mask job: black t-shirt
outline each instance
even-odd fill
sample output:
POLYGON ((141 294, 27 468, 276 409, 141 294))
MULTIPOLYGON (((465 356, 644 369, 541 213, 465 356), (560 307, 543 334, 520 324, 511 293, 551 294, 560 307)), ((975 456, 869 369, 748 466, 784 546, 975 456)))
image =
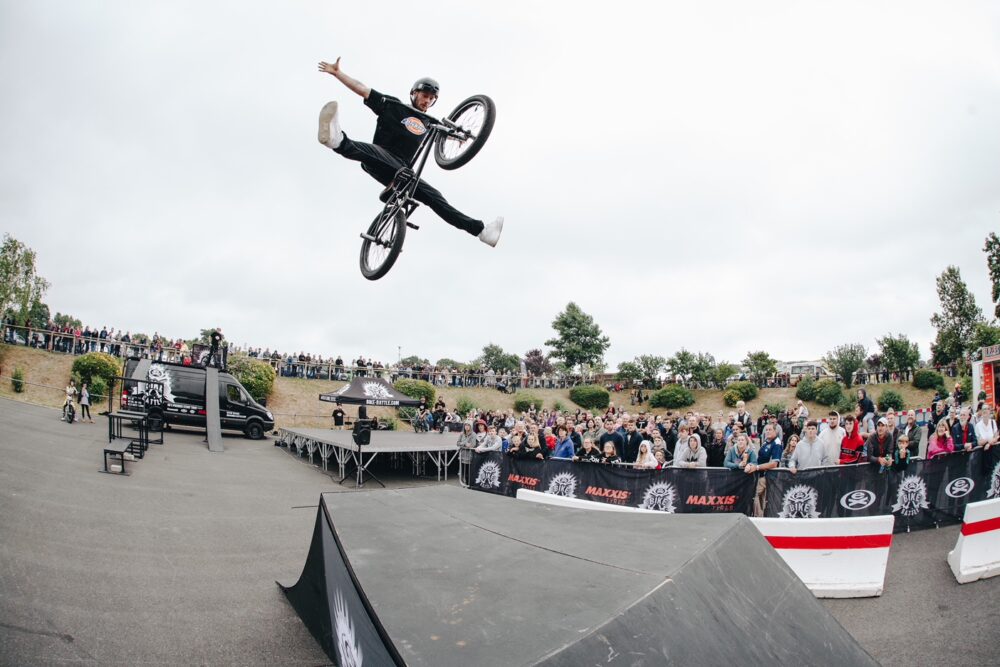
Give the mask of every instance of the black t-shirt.
POLYGON ((338 407, 333 411, 332 415, 336 426, 343 426, 345 419, 345 414, 344 410, 338 407))
POLYGON ((364 104, 372 109, 378 117, 373 143, 387 150, 401 159, 404 163, 409 163, 418 148, 423 137, 427 132, 431 123, 430 118, 416 109, 402 102, 397 98, 384 95, 372 88, 364 104))
POLYGON ((220 342, 223 337, 222 334, 217 331, 213 331, 210 336, 211 342, 211 347, 218 347, 220 342))

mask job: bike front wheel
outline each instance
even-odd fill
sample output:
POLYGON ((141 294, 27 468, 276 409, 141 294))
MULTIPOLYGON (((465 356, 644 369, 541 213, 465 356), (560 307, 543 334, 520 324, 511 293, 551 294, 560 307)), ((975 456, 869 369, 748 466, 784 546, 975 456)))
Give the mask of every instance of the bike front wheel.
POLYGON ((367 233, 362 235, 363 240, 360 256, 360 270, 367 280, 377 280, 387 274, 394 264, 401 252, 406 230, 406 216, 402 208, 395 202, 390 202, 369 226, 367 233))
POLYGON ((462 140, 442 133, 435 142, 435 160, 441 169, 450 170, 457 169, 470 161, 482 148, 492 131, 496 115, 495 105, 491 98, 485 95, 475 95, 461 102, 448 116, 448 120, 470 135, 469 139, 462 140))

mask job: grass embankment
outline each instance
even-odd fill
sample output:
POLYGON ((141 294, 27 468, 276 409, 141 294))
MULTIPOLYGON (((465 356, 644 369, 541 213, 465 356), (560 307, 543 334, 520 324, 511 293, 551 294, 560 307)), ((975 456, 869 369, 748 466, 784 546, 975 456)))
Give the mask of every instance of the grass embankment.
MULTIPOLYGON (((64 399, 64 388, 69 378, 75 357, 18 346, 0 345, 0 396, 57 408, 61 406, 64 399), (25 388, 24 393, 15 393, 10 378, 17 366, 24 370, 25 388)), ((331 425, 332 404, 318 401, 318 394, 336 390, 346 383, 278 377, 267 405, 275 415, 278 426, 327 427, 331 425)), ((494 389, 437 387, 438 396, 442 396, 449 407, 455 406, 460 397, 465 397, 481 409, 512 410, 514 396, 500 393, 494 389)), ((900 393, 907 407, 928 407, 934 390, 918 390, 908 383, 867 386, 872 397, 876 399, 882 391, 890 388, 900 393)), ((747 408, 756 416, 766 404, 783 404, 788 407, 795 405, 795 388, 762 390, 747 408)), ((688 409, 711 413, 733 410, 724 404, 721 391, 695 390, 696 403, 688 409)), ((558 401, 566 409, 575 409, 575 405, 569 398, 569 389, 533 389, 528 391, 542 399, 546 407, 553 408, 558 401)), ((612 403, 632 412, 639 406, 630 406, 628 393, 612 393, 612 403)), ((371 408, 368 413, 381 418, 396 416, 396 410, 389 408, 371 408)), ((814 403, 807 403, 813 416, 825 415, 830 408, 814 403)), ((349 406, 345 410, 352 414, 354 409, 349 406)), ((660 414, 667 410, 653 410, 660 414)))

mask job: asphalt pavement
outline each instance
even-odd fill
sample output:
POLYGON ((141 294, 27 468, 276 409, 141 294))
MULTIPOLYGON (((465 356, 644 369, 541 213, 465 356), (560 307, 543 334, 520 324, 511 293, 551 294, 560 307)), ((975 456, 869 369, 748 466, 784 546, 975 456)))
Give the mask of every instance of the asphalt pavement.
MULTIPOLYGON (((320 492, 348 491, 321 471, 266 441, 224 437, 224 453, 209 453, 202 434, 168 431, 165 446, 153 445, 143 461, 128 464, 130 476, 100 474, 107 420, 95 415, 96 424, 65 424, 56 410, 0 399, 0 665, 94 664, 319 665, 329 662, 273 582, 294 583, 299 577, 308 549, 320 492)), ((883 597, 865 600, 830 600, 823 603, 875 658, 887 665, 1000 665, 1000 650, 991 634, 1000 624, 1000 578, 959 586, 944 560, 959 534, 956 526, 895 536, 883 597)), ((389 488, 430 482, 389 474, 389 488)), ((816 656, 816 664, 836 664, 835 656, 816 656)))

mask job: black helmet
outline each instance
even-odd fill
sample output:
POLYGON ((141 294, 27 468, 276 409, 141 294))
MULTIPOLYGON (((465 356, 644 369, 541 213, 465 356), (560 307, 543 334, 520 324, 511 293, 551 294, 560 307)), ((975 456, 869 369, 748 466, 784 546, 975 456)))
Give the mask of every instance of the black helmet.
POLYGON ((424 77, 417 80, 413 85, 410 92, 412 94, 417 91, 423 91, 437 95, 439 92, 440 87, 437 81, 428 77, 424 77))

